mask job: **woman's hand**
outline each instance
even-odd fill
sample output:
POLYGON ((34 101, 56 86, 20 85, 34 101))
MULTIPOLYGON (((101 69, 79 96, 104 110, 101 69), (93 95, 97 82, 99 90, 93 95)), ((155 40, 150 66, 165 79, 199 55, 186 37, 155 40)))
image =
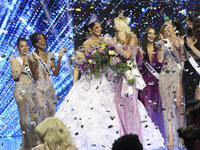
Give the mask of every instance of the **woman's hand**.
POLYGON ((62 58, 62 57, 67 51, 68 47, 64 48, 62 51, 62 49, 57 53, 59 54, 58 58, 62 58))
MULTIPOLYGON (((33 57, 36 61, 37 63, 38 59, 38 55, 37 57, 35 52, 33 52, 32 55, 33 57)), ((31 60, 30 58, 29 60, 31 60)))
POLYGON ((114 57, 113 62, 112 60, 112 65, 115 65, 121 62, 121 59, 118 57, 114 57))
POLYGON ((190 47, 194 46, 192 39, 192 37, 187 37, 186 40, 188 47, 192 48, 190 47))
POLYGON ((109 37, 105 38, 104 40, 107 44, 108 45, 112 47, 113 47, 118 44, 113 40, 115 39, 111 38, 107 38, 109 37))
POLYGON ((83 53, 79 51, 75 51, 76 54, 78 58, 82 59, 83 57, 84 59, 84 54, 83 53))

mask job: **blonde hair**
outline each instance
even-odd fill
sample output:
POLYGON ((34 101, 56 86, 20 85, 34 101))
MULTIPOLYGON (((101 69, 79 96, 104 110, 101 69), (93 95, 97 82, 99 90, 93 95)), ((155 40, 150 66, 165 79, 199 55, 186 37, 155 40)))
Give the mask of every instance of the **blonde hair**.
POLYGON ((122 14, 124 13, 120 13, 119 16, 114 19, 115 29, 116 27, 117 33, 116 38, 119 43, 123 44, 127 44, 127 36, 129 40, 131 36, 134 35, 129 26, 129 20, 122 14))
POLYGON ((60 119, 53 117, 46 119, 35 128, 36 132, 37 132, 42 143, 43 143, 46 150, 65 150, 70 146, 72 145, 72 141, 70 133, 64 124, 60 119))

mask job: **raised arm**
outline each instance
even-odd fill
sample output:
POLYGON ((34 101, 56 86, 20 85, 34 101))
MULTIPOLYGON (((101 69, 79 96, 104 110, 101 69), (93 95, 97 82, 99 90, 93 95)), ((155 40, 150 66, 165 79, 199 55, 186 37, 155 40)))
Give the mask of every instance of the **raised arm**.
POLYGON ((12 78, 15 80, 19 79, 20 76, 22 71, 23 71, 24 67, 20 64, 18 62, 16 59, 12 59, 14 60, 11 60, 10 65, 12 74, 12 78))
POLYGON ((136 35, 132 35, 130 38, 130 41, 126 47, 121 46, 123 45, 117 44, 112 38, 108 38, 104 40, 106 41, 108 45, 113 46, 115 48, 116 52, 128 59, 129 58, 131 57, 134 49, 136 49, 137 45, 137 39, 136 35))
POLYGON ((59 52, 57 67, 55 64, 53 56, 52 56, 51 60, 52 64, 52 71, 54 76, 58 76, 60 69, 61 59, 63 55, 67 52, 67 48, 69 47, 64 48, 64 49, 59 51, 58 54, 59 52))

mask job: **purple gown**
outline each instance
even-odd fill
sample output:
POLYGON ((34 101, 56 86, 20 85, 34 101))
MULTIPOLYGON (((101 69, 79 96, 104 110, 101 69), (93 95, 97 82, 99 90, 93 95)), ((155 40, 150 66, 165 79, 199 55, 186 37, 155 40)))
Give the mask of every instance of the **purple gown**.
MULTIPOLYGON (((138 89, 136 88, 136 84, 133 84, 132 87, 133 93, 129 95, 127 94, 121 95, 122 89, 122 85, 124 78, 123 76, 117 81, 116 86, 116 105, 119 118, 120 122, 120 133, 121 135, 128 134, 137 134, 142 144, 144 149, 153 149, 164 148, 164 140, 158 128, 152 121, 148 115, 146 110, 143 105, 138 99, 138 89)), ((132 58, 136 59, 137 50, 134 49, 132 54, 132 58)))
MULTIPOLYGON (((139 56, 138 59, 139 70, 140 70, 144 80, 145 80, 146 86, 141 92, 140 90, 140 99, 141 101, 144 105, 146 109, 149 116, 155 124, 155 125, 159 127, 160 131, 161 132, 163 137, 165 137, 164 124, 162 110, 162 104, 159 92, 158 81, 159 81, 147 68, 142 62, 144 57, 139 56)), ((162 67, 162 64, 158 62, 157 57, 157 53, 155 53, 152 58, 152 62, 147 62, 157 71, 155 72, 159 73, 162 67)))
MULTIPOLYGON (((138 108, 138 100, 137 102, 138 96, 138 89, 136 89, 136 85, 134 83, 133 86, 133 94, 129 95, 124 96, 126 97, 121 97, 121 93, 122 85, 123 78, 122 77, 117 81, 116 88, 116 103, 117 109, 119 116, 121 126, 120 131, 121 135, 133 133, 131 134, 137 134, 142 142, 141 129, 141 123, 140 116, 138 108)), ((133 51, 132 58, 136 58, 137 51, 133 51)))

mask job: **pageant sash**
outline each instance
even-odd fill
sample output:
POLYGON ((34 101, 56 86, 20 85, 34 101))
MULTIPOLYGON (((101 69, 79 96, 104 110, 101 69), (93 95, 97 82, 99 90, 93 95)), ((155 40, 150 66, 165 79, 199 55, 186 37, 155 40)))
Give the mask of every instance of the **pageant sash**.
POLYGON ((147 61, 143 61, 143 63, 149 71, 150 72, 151 72, 153 76, 157 78, 159 81, 159 76, 160 76, 157 72, 147 61))
POLYGON ((34 78, 32 73, 28 65, 23 65, 23 59, 22 61, 21 57, 18 57, 16 58, 21 65, 24 66, 24 69, 26 72, 31 81, 34 81, 34 78))
POLYGON ((51 77, 51 73, 46 64, 35 52, 31 52, 34 54, 35 54, 35 55, 38 59, 38 60, 45 71, 45 72, 49 78, 49 79, 52 83, 51 77))
MULTIPOLYGON (((185 48, 186 55, 188 60, 193 67, 197 72, 200 76, 200 67, 195 60, 187 50, 185 48)), ((200 87, 200 81, 199 83, 199 89, 200 87)))
POLYGON ((189 52, 185 49, 186 55, 188 60, 193 67, 198 73, 200 76, 200 67, 194 59, 189 52))
POLYGON ((178 60, 171 45, 168 39, 164 39, 164 45, 165 47, 168 51, 171 57, 177 65, 180 70, 182 70, 182 66, 178 60))

